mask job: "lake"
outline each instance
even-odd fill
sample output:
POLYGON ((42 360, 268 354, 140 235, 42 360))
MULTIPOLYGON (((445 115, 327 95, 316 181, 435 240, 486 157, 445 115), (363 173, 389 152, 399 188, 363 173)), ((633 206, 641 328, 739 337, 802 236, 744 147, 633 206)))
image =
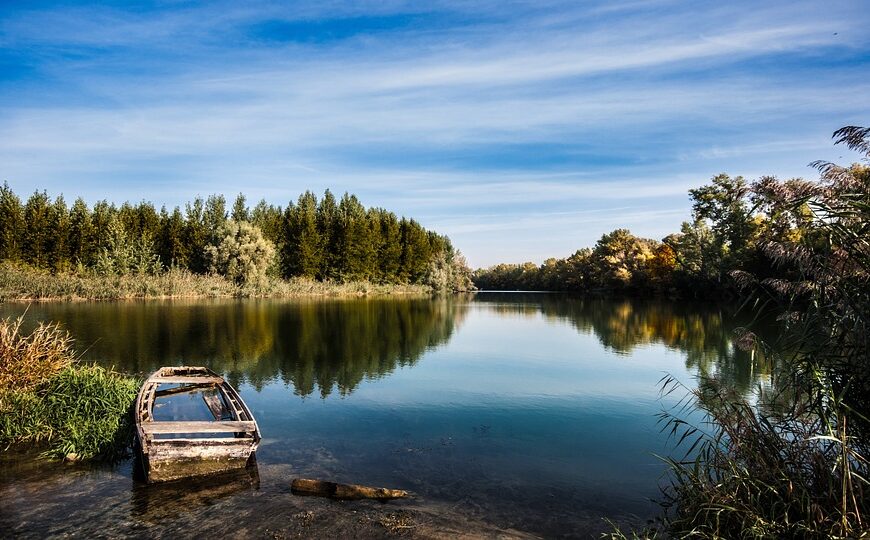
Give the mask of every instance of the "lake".
POLYGON ((145 487, 133 477, 132 459, 101 466, 51 464, 7 454, 0 458, 0 529, 19 536, 80 535, 186 536, 241 526, 240 536, 286 535, 288 523, 315 536, 401 534, 448 534, 453 531, 583 537, 608 529, 604 519, 639 526, 659 511, 653 502, 666 479, 664 465, 654 454, 667 454, 671 447, 655 416, 683 396, 660 397, 660 379, 669 373, 693 388, 699 375, 712 376, 745 394, 769 383, 769 373, 732 345, 733 329, 748 322, 731 307, 682 302, 594 299, 542 293, 482 293, 446 298, 399 298, 177 301, 17 304, 0 305, 2 317, 25 314, 29 325, 40 319, 58 321, 73 335, 83 359, 144 376, 162 365, 205 365, 225 375, 236 386, 258 420, 263 436, 255 470, 226 481, 145 487), (298 476, 411 490, 416 496, 412 502, 381 505, 301 499, 289 493, 290 480, 298 476), (403 512, 419 522, 431 519, 425 529, 383 524, 385 514, 399 521, 403 512), (369 527, 357 530, 352 519, 373 521, 369 527))

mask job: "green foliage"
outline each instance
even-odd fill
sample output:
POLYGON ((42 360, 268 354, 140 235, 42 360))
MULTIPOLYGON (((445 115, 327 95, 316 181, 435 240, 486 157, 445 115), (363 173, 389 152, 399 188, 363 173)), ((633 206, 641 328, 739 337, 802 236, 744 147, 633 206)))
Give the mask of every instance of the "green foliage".
POLYGON ((110 459, 123 452, 131 442, 132 431, 129 410, 138 390, 139 381, 107 370, 101 367, 74 364, 66 367, 32 391, 13 391, 3 394, 0 401, 0 444, 6 445, 27 443, 47 446, 46 454, 51 457, 73 459, 110 459))
POLYGON ((9 187, 5 181, 0 191, 0 259, 16 261, 21 258, 21 244, 24 234, 24 227, 23 212, 20 200, 9 187))
MULTIPOLYGON (((668 460, 675 476, 665 504, 670 510, 662 523, 674 537, 831 538, 866 537, 870 532, 866 522, 870 508, 870 461, 870 324, 870 174, 865 166, 842 167, 828 163, 816 162, 822 176, 818 183, 795 182, 781 183, 767 177, 752 187, 754 198, 767 206, 768 218, 785 221, 768 227, 768 240, 758 246, 783 274, 775 278, 762 278, 737 269, 731 275, 750 292, 749 300, 777 302, 785 342, 796 352, 783 360, 784 372, 779 375, 781 392, 756 404, 726 391, 717 379, 703 378, 698 390, 691 391, 689 403, 706 411, 709 421, 704 429, 689 425, 676 414, 664 413, 665 428, 689 445, 687 461, 668 460), (788 230, 797 223, 802 229, 797 235, 788 230)), ((844 143, 870 157, 869 130, 849 126, 834 133, 844 143)), ((754 353, 769 349, 753 332, 744 329, 737 344, 754 353)), ((666 392, 676 388, 674 381, 666 380, 666 392)))
POLYGON ((251 221, 250 213, 247 207, 246 197, 240 192, 234 202, 230 218, 234 221, 238 222, 243 221, 251 221))
POLYGON ((260 286, 266 281, 266 272, 274 262, 275 249, 271 243, 264 238, 260 230, 251 223, 228 221, 223 226, 217 243, 206 248, 206 255, 210 263, 211 271, 227 278, 241 286, 247 285, 260 286))
POLYGON ((0 320, 0 446, 25 443, 46 445, 49 456, 61 458, 90 459, 100 457, 112 457, 127 446, 130 438, 129 409, 138 389, 138 381, 114 373, 97 366, 80 365, 75 362, 71 336, 54 324, 41 324, 28 335, 20 333, 23 318, 0 320))
POLYGON ((267 264, 273 276, 343 282, 369 281, 381 284, 421 284, 428 280, 434 265, 454 264, 449 240, 423 228, 420 224, 379 208, 365 208, 356 196, 346 193, 338 202, 328 189, 320 200, 308 190, 284 210, 263 200, 250 210, 242 193, 237 196, 228 217, 226 199, 221 195, 197 197, 183 208, 156 210, 152 203, 143 201, 135 205, 126 202, 118 208, 105 201, 98 201, 91 210, 80 197, 69 209, 62 196, 51 202, 46 192, 35 192, 24 206, 5 183, 0 193, 0 261, 24 262, 33 267, 61 274, 74 269, 78 272, 94 272, 101 276, 150 275, 175 267, 204 275, 212 269, 209 246, 218 247, 223 241, 229 216, 236 223, 249 222, 260 230, 264 239, 273 245, 277 251, 276 264, 267 264))
POLYGON ((317 199, 313 193, 307 191, 300 196, 296 205, 290 204, 285 212, 285 240, 282 251, 283 273, 285 277, 299 276, 313 279, 317 276, 322 266, 323 243, 317 225, 317 199))

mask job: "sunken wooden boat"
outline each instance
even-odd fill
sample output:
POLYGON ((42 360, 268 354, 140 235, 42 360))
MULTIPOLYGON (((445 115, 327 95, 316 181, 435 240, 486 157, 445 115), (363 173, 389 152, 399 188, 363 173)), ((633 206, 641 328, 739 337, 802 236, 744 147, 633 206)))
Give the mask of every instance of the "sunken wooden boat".
POLYGON ((242 468, 252 459, 261 438, 260 432, 254 417, 235 389, 219 375, 206 367, 161 367, 144 382, 135 403, 135 420, 138 443, 141 453, 144 476, 147 482, 160 482, 242 468))

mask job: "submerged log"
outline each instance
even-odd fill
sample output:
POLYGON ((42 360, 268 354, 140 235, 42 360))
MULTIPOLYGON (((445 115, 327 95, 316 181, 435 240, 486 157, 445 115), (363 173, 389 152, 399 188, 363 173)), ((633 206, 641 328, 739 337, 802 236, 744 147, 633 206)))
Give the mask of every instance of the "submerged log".
POLYGON ((343 484, 318 480, 297 478, 293 480, 291 487, 292 493, 298 495, 308 495, 325 497, 342 500, 350 500, 371 499, 383 501, 409 497, 409 492, 402 490, 370 487, 350 484, 343 484))

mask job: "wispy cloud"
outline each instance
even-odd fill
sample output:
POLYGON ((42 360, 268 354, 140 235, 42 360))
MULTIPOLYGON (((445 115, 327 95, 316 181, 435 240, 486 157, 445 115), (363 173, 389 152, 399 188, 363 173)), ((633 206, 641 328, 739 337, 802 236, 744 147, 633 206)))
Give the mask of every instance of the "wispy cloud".
POLYGON ((538 248, 564 254, 590 242, 623 220, 649 237, 676 227, 689 206, 684 191, 723 169, 739 174, 806 174, 805 163, 816 158, 838 159, 844 152, 830 147, 828 134, 842 124, 867 122, 868 113, 868 13, 852 2, 728 3, 688 8, 682 3, 664 0, 581 4, 562 2, 361 2, 236 3, 167 5, 137 10, 74 5, 55 9, 0 8, 0 64, 10 67, 0 79, 0 176, 21 192, 39 188, 96 198, 160 197, 159 203, 176 204, 199 192, 244 192, 282 204, 306 188, 355 191, 368 203, 406 212, 450 235, 476 264, 544 257, 538 248), (524 241, 523 228, 546 234, 547 242, 524 241))

